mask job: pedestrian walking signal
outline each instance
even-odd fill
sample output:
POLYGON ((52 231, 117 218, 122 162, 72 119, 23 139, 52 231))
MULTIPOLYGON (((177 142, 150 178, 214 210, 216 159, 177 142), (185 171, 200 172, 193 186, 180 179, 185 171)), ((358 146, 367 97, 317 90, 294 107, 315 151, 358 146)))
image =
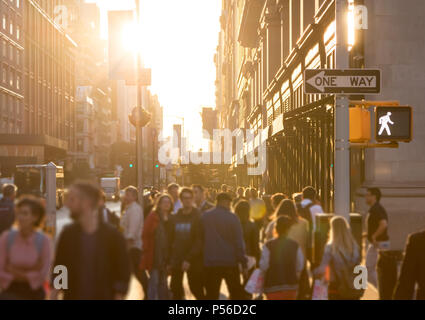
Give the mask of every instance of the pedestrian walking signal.
POLYGON ((399 141, 410 142, 412 139, 412 108, 409 106, 377 106, 375 111, 376 117, 376 141, 380 142, 387 141, 399 141))

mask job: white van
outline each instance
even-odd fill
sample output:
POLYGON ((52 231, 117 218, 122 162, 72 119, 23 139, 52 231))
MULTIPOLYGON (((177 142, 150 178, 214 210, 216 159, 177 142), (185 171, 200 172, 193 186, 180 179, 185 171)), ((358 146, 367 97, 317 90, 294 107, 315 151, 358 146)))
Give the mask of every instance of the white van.
POLYGON ((114 177, 112 178, 101 178, 101 187, 105 193, 107 201, 108 200, 115 201, 119 201, 120 199, 120 178, 118 177, 114 177))

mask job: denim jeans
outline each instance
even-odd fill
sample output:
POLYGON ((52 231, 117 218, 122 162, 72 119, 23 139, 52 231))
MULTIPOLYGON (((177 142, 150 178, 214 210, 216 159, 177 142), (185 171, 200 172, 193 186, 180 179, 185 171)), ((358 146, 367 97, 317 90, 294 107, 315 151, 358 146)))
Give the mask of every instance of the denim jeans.
POLYGON ((169 300, 170 296, 167 281, 167 274, 165 271, 161 271, 156 269, 154 269, 149 272, 148 296, 148 300, 169 300))

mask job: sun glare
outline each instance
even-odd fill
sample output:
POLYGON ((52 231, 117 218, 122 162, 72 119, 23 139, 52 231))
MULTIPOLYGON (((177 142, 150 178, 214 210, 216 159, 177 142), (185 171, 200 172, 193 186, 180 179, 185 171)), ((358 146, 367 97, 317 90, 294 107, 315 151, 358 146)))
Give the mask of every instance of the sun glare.
POLYGON ((137 23, 133 22, 130 22, 124 26, 122 32, 122 43, 124 50, 135 53, 137 53, 141 51, 140 30, 138 27, 137 23))

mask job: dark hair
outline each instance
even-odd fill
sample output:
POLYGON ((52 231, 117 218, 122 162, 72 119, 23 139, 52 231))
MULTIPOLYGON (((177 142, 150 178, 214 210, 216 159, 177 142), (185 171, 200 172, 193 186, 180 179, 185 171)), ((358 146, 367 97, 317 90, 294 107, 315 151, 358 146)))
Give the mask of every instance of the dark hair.
POLYGON ((276 224, 276 232, 277 232, 279 236, 286 235, 288 235, 287 234, 293 223, 293 221, 287 216, 281 216, 277 219, 276 224))
POLYGON ((203 186, 199 184, 194 184, 193 186, 192 184, 192 189, 199 189, 201 193, 202 191, 202 194, 205 190, 203 186))
POLYGON ((5 198, 7 197, 11 197, 16 192, 17 188, 14 184, 5 184, 2 188, 2 193, 5 198))
POLYGON ((219 203, 227 201, 230 202, 232 201, 232 198, 230 194, 225 192, 221 192, 223 193, 219 193, 216 198, 218 204, 219 203))
POLYGON ((375 187, 371 187, 373 188, 368 188, 367 191, 372 195, 376 197, 376 201, 379 202, 382 196, 380 189, 375 187))
POLYGON ((37 198, 33 196, 23 196, 18 202, 16 206, 16 208, 29 207, 32 215, 37 217, 37 221, 35 222, 34 227, 39 227, 45 215, 45 208, 40 199, 37 198))
POLYGON ((305 187, 302 192, 303 193, 303 197, 304 199, 308 199, 312 200, 312 201, 316 199, 316 195, 317 195, 316 191, 313 187, 309 186, 307 187, 305 187))
POLYGON ((183 195, 184 193, 188 193, 193 197, 194 195, 193 190, 189 188, 185 188, 187 187, 183 188, 180 192, 179 196, 180 200, 183 200, 183 195))
POLYGON ((275 218, 277 218, 281 216, 285 216, 290 218, 293 221, 297 221, 298 217, 297 210, 294 201, 287 199, 286 199, 282 201, 281 202, 275 211, 275 218))
POLYGON ((301 203, 302 201, 303 194, 301 193, 294 193, 292 196, 293 200, 297 203, 301 203))
POLYGON ((96 185, 91 182, 82 181, 78 181, 71 186, 75 188, 80 192, 81 196, 85 197, 90 200, 91 206, 94 209, 98 207, 101 196, 101 189, 96 185))
POLYGON ((234 209, 235 213, 239 218, 242 223, 245 222, 249 221, 250 217, 250 205, 248 201, 244 200, 241 200, 237 202, 234 209))
POLYGON ((274 193, 276 194, 272 195, 271 199, 270 199, 273 206, 274 207, 276 208, 282 201, 282 200, 287 199, 287 196, 282 193, 274 193))

